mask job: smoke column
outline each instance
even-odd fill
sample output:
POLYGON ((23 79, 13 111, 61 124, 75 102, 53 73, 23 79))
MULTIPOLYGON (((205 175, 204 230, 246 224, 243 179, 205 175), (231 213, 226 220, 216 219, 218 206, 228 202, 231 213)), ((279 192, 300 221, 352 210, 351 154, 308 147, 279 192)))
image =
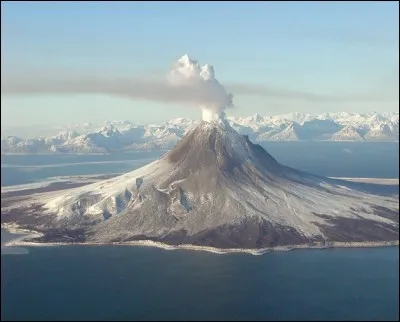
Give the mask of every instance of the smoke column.
POLYGON ((218 97, 218 99, 208 104, 199 104, 199 107, 202 111, 202 120, 209 122, 224 118, 224 109, 227 107, 233 106, 233 95, 227 92, 223 86, 216 80, 213 66, 206 64, 202 66, 196 61, 191 59, 188 55, 184 55, 176 62, 173 68, 168 75, 167 78, 169 82, 172 86, 192 86, 196 88, 204 88, 204 92, 209 92, 214 97, 218 97))
POLYGON ((95 77, 86 75, 70 76, 60 73, 46 76, 38 74, 33 75, 21 74, 16 76, 15 72, 11 75, 1 75, 1 90, 2 94, 24 95, 29 94, 99 94, 119 96, 131 99, 138 99, 166 103, 178 103, 186 106, 193 105, 201 108, 204 120, 211 121, 223 118, 225 108, 233 106, 233 96, 216 80, 213 67, 207 64, 200 66, 197 61, 191 59, 185 54, 175 63, 164 79, 157 80, 132 78, 112 80, 101 77, 95 77))

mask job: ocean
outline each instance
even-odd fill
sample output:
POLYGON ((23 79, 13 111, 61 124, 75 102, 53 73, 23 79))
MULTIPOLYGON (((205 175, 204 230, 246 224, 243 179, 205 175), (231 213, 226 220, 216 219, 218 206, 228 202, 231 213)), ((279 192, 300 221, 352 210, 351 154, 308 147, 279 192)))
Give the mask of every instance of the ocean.
POLYGON ((191 320, 396 320, 399 316, 398 302, 399 298, 399 257, 398 248, 309 250, 270 253, 262 256, 255 256, 244 254, 230 254, 218 255, 209 253, 176 250, 172 251, 143 247, 118 246, 110 247, 82 247, 67 246, 31 248, 28 255, 2 256, 1 292, 2 320, 191 320))
MULTIPOLYGON (((256 320, 399 320, 399 247, 358 249, 298 250, 286 252, 273 252, 260 256, 245 254, 227 254, 221 255, 196 251, 175 250, 171 251, 146 247, 122 246, 49 246, 24 248, 20 251, 1 251, 1 320, 256 320)), ((398 145, 364 145, 355 143, 334 145, 302 144, 272 144, 266 148, 275 157, 284 164, 322 175, 344 177, 373 177, 398 178, 398 145)), ((159 157, 164 151, 107 156, 95 155, 43 156, 2 156, 1 185, 5 186, 35 182, 58 176, 123 172, 130 171, 159 157)), ((14 236, 2 233, 2 242, 14 236)))

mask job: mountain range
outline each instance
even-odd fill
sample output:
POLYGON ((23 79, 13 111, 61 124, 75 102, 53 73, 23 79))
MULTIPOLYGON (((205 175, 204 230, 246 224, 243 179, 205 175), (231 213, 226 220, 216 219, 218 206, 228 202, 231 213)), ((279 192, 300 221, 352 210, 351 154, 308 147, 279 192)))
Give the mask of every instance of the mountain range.
MULTIPOLYGON (((17 136, 8 136, 1 139, 1 153, 106 153, 145 150, 170 150, 190 130, 201 122, 199 121, 178 118, 159 124, 141 124, 128 121, 108 121, 101 125, 88 123, 70 125, 56 129, 60 133, 50 136, 37 137, 25 139, 17 136)), ((258 114, 247 117, 226 117, 229 123, 239 134, 248 135, 253 142, 260 143, 267 141, 364 141, 387 142, 399 142, 399 113, 370 113, 362 114, 345 112, 343 113, 327 113, 316 115, 295 113, 270 116, 262 116, 258 114)))

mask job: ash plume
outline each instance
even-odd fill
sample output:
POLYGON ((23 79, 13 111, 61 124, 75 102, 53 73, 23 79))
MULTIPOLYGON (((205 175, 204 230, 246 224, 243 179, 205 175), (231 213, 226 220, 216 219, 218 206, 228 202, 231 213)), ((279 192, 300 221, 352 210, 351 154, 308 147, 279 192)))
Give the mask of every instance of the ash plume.
POLYGON ((79 76, 71 77, 43 77, 35 74, 36 78, 18 77, 18 79, 7 78, 2 75, 1 86, 2 93, 9 94, 101 94, 166 103, 174 103, 190 105, 195 105, 203 110, 203 119, 210 121, 222 117, 225 108, 233 106, 233 96, 216 80, 213 66, 206 64, 202 66, 196 61, 191 59, 188 55, 184 55, 175 63, 164 79, 147 79, 131 78, 108 80, 103 78, 79 76))

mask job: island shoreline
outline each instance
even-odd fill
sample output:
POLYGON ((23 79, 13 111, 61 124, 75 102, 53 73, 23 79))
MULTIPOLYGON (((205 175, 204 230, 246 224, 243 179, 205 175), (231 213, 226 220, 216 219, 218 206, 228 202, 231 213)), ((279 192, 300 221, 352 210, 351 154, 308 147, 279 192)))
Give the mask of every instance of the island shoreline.
POLYGON ((314 243, 314 245, 306 244, 289 245, 269 247, 257 249, 229 248, 219 248, 207 246, 201 246, 188 244, 174 245, 170 245, 165 243, 152 241, 153 240, 142 240, 123 242, 112 242, 108 243, 92 242, 63 242, 43 243, 28 241, 25 240, 43 236, 43 234, 39 232, 30 230, 20 229, 12 225, 2 224, 1 228, 6 230, 10 233, 27 234, 8 242, 4 243, 3 247, 43 247, 66 246, 132 246, 151 247, 166 250, 181 250, 200 251, 217 254, 224 254, 243 253, 258 256, 273 252, 289 251, 303 249, 317 249, 321 250, 325 249, 342 248, 366 248, 389 247, 399 247, 399 240, 391 241, 352 242, 329 242, 328 246, 321 243, 314 243))

